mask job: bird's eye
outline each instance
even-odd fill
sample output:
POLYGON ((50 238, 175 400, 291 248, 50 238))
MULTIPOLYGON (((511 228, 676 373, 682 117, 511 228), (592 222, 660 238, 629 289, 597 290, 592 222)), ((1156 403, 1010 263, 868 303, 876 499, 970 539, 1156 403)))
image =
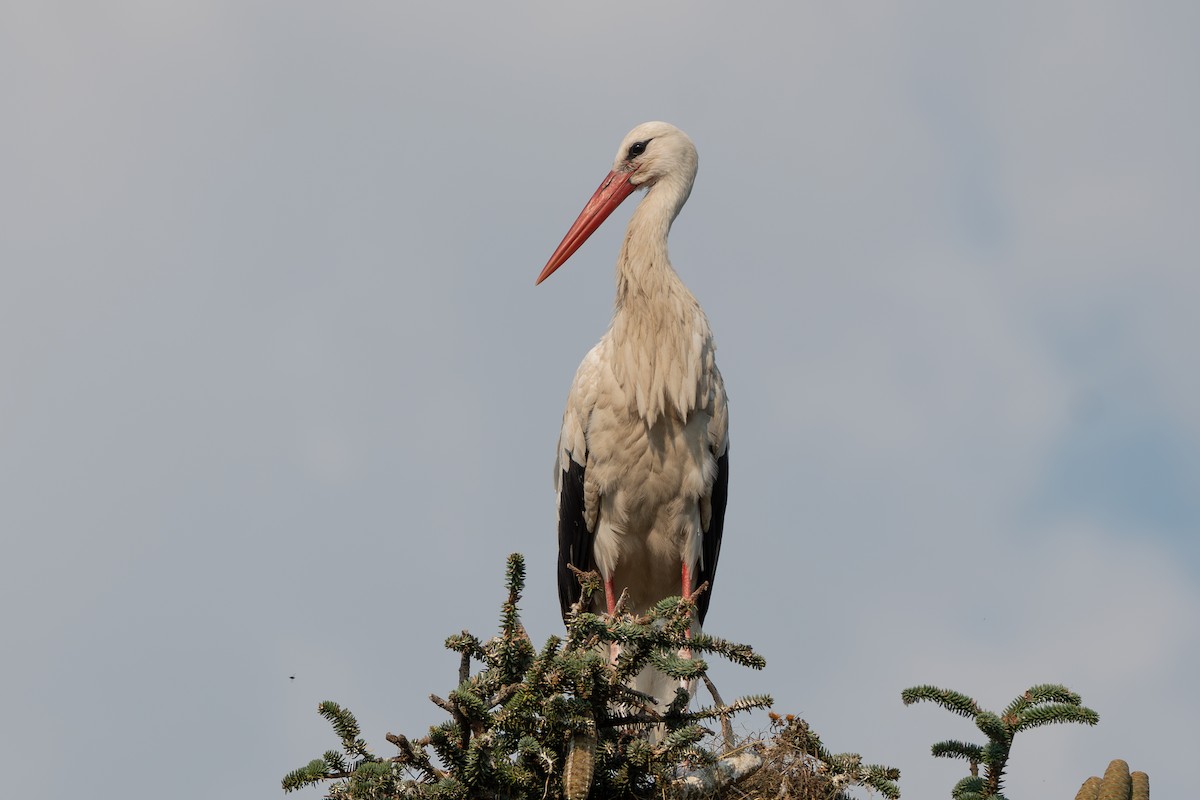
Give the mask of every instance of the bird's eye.
POLYGON ((627 157, 631 159, 640 155, 645 151, 647 145, 650 140, 637 142, 630 146, 627 157))

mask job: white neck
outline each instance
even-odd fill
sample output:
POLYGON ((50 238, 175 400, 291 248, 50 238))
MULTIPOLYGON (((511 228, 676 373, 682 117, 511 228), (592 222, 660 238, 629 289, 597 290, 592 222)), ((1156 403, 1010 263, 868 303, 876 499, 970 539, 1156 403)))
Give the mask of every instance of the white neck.
POLYGON ((712 343, 707 321, 694 297, 680 279, 668 260, 667 239, 671 225, 690 192, 691 182, 661 180, 651 188, 631 217, 617 263, 617 293, 614 314, 609 334, 614 351, 614 371, 640 415, 650 425, 667 413, 684 420, 708 389, 705 365, 711 361, 712 343))
POLYGON ((617 295, 616 302, 618 312, 628 301, 665 299, 665 294, 676 285, 686 291, 670 264, 667 246, 668 235, 672 224, 690 194, 691 181, 686 182, 664 178, 655 183, 640 202, 630 220, 617 263, 617 295))

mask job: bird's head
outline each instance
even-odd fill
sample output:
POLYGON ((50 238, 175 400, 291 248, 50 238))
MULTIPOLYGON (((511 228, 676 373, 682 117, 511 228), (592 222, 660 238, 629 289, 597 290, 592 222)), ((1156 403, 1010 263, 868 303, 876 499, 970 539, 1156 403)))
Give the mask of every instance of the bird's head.
POLYGON ((590 199, 538 277, 536 283, 541 283, 570 257, 620 204, 632 192, 641 188, 651 189, 660 183, 674 186, 674 212, 686 201, 698 168, 698 156, 694 144, 684 132, 666 122, 648 122, 637 126, 625 136, 617 153, 613 168, 590 199))
POLYGON ((690 187, 698 169, 698 157, 696 149, 690 138, 682 131, 669 123, 661 122, 649 122, 636 126, 623 140, 614 161, 613 172, 629 173, 629 182, 636 188, 649 187, 663 179, 679 181, 690 187))

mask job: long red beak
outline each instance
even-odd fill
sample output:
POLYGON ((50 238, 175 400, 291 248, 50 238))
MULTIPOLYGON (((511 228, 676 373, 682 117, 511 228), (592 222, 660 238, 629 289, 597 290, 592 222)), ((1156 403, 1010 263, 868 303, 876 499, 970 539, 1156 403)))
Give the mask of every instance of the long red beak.
POLYGON ((535 285, 540 284, 564 263, 600 226, 606 219, 636 188, 630 181, 633 172, 611 171, 595 192, 554 252, 536 280, 535 285))

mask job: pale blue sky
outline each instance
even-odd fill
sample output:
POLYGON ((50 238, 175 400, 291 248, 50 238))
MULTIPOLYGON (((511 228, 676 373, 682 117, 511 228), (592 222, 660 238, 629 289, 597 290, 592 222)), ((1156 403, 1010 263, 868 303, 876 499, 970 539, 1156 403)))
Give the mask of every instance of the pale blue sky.
POLYGON ((672 235, 672 259, 710 315, 731 400, 732 477, 726 539, 708 623, 712 632, 756 644, 770 662, 763 674, 717 669, 725 696, 772 691, 780 712, 803 714, 830 745, 901 767, 906 798, 946 797, 961 769, 927 755, 933 740, 974 736, 970 723, 930 707, 903 708, 898 693, 916 683, 946 684, 996 708, 1034 682, 1065 682, 1102 715, 1100 727, 1037 730, 1018 739, 1008 788, 1011 798, 1068 796, 1116 756, 1150 773, 1156 794, 1183 796, 1200 739, 1189 719, 1200 704, 1200 369, 1196 225, 1200 210, 1198 7, 1188 3, 887 4, 770 3, 428 4, 386 2, 5 2, 0 13, 0 477, 0 621, 7 794, 28 797, 275 797, 281 775, 336 744, 315 704, 332 698, 354 709, 380 753, 387 730, 419 735, 442 715, 425 697, 449 690, 458 659, 440 648, 447 633, 494 630, 505 554, 521 550, 530 564, 524 619, 537 641, 558 630, 551 472, 561 409, 577 363, 607 325, 624 208, 546 285, 532 282, 634 124, 660 118, 686 129, 701 151, 698 184, 672 235))

